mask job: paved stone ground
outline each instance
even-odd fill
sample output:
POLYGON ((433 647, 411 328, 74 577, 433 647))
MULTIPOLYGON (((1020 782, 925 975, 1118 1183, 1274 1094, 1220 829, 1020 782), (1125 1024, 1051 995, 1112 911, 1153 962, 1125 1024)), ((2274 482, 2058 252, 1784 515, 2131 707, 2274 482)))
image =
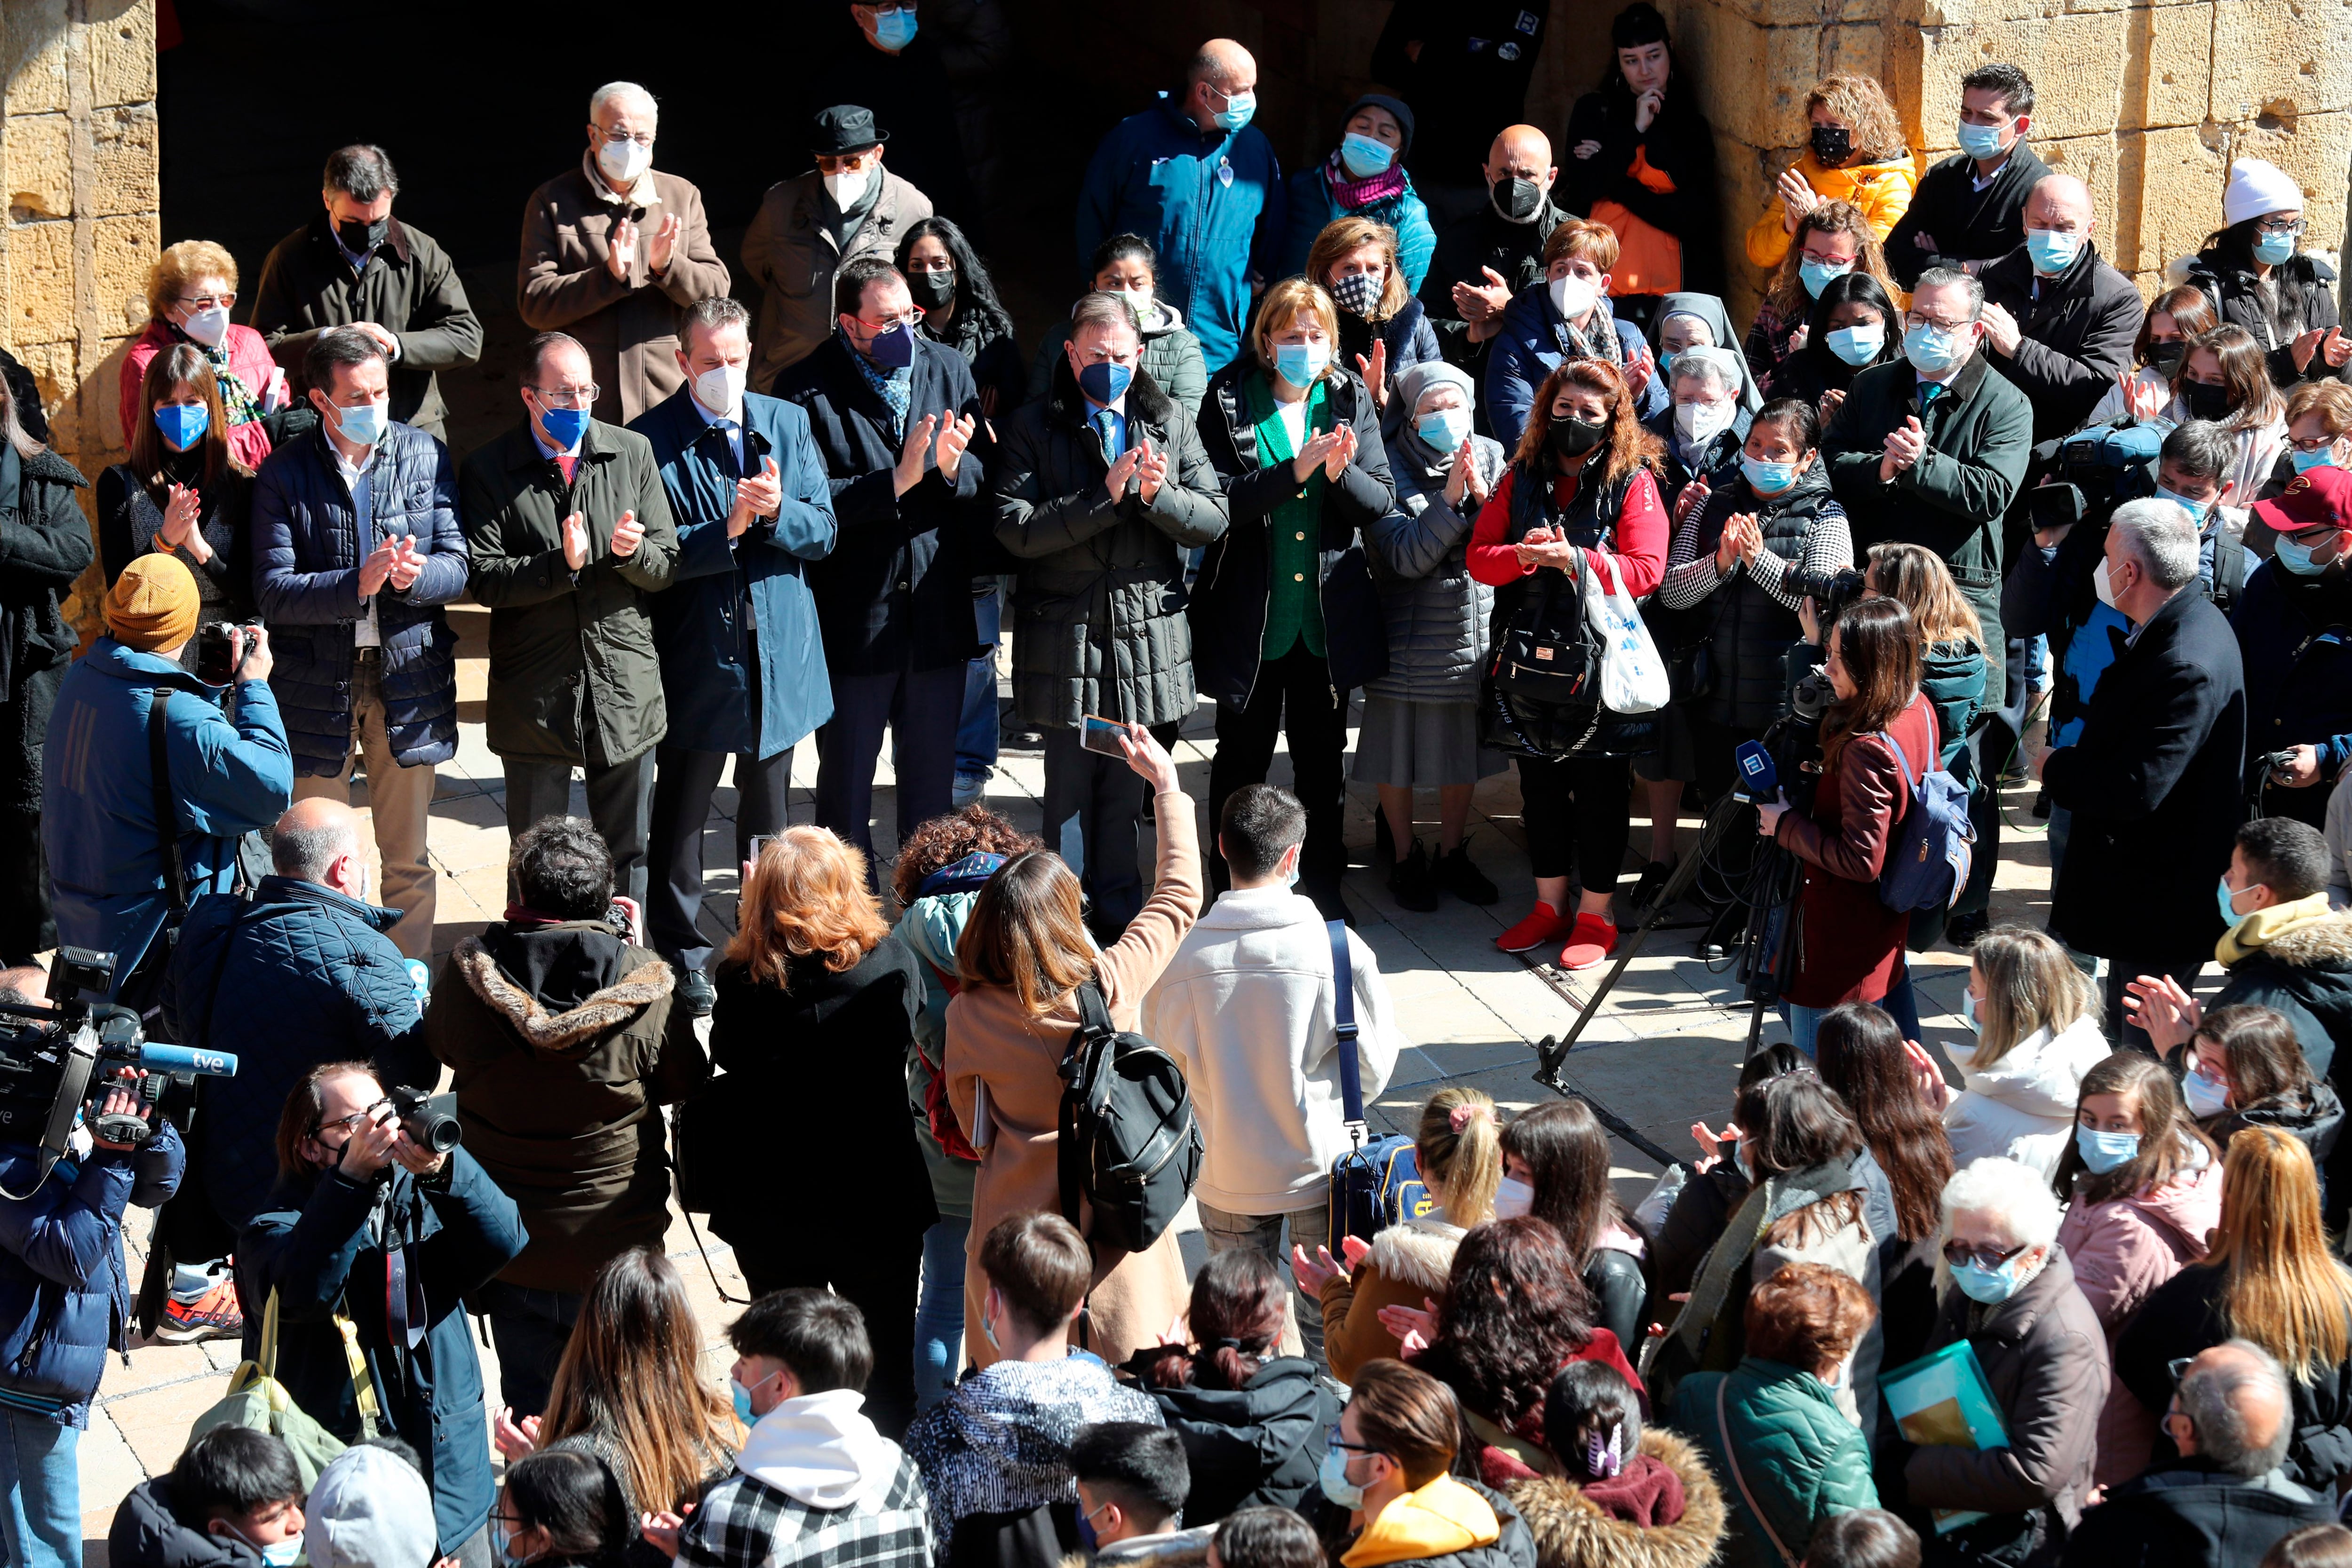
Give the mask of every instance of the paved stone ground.
MULTIPOLYGON (((1411 1046, 1372 1114, 1389 1129, 1409 1130, 1424 1098, 1446 1082, 1476 1084, 1511 1113, 1550 1097, 1533 1081, 1533 1042, 1570 1028, 1601 972, 1549 976, 1495 949, 1492 938, 1529 906, 1533 895, 1514 773, 1487 779, 1476 792, 1470 852, 1504 894, 1491 910, 1446 900, 1433 914, 1402 912, 1389 896, 1383 876, 1362 865, 1349 873, 1345 890, 1359 929, 1375 949, 1411 1046)), ((1691 1122, 1727 1117, 1749 1019, 1734 979, 1696 956, 1694 929, 1655 931, 1566 1062, 1567 1082, 1652 1143, 1687 1158, 1691 1122)), ((237 1356, 230 1342, 184 1346, 142 1345, 110 1366, 80 1450, 87 1559, 103 1568, 105 1535, 117 1502, 130 1488, 174 1461, 192 1419, 220 1396, 237 1356)), ((440 874, 436 950, 444 952, 503 910, 506 846, 499 766, 484 743, 480 721, 487 614, 471 609, 452 613, 460 629, 460 754, 440 768, 430 848, 440 874)), ((2041 925, 2046 915, 2048 875, 2030 788, 2008 792, 2006 841, 1994 906, 1996 918, 2041 925)), ((1963 1036, 1958 1010, 1966 959, 1946 948, 1913 959, 1929 1044, 1963 1036)), ((667 1243, 695 1296, 705 1329, 705 1372, 720 1380, 730 1358, 720 1334, 733 1310, 721 1302, 682 1222, 674 1220, 667 1243)), ((711 929, 729 928, 738 878, 732 862, 732 788, 720 789, 706 834, 711 929)), ((989 789, 990 804, 1029 831, 1039 827, 1043 760, 1035 752, 1007 754, 989 789)), ((1206 705, 1186 724, 1177 755, 1187 789, 1204 797, 1213 739, 1206 705)), ((1620 1137, 1612 1173, 1631 1202, 1662 1170, 1658 1159, 1620 1137)), ((1359 861, 1370 859, 1373 809, 1370 789, 1351 794, 1348 836, 1359 861)), ((809 821, 816 756, 804 744, 793 765, 793 820, 809 821)), ((875 808, 877 851, 887 857, 896 849, 887 752, 875 808)), ((721 1246, 710 1257, 725 1290, 740 1296, 744 1285, 721 1246)), ((133 1211, 130 1265, 134 1278, 142 1262, 141 1211, 133 1211)), ((1777 1019, 1766 1019, 1764 1042, 1788 1038, 1777 1019)), ((495 1355, 485 1346, 486 1385, 496 1390, 495 1355)), ((1699 826, 1685 817, 1680 840, 1687 852, 1699 826)), ((1276 755, 1275 781, 1287 782, 1287 757, 1276 755)), ((1635 853, 1647 844, 1646 824, 1635 821, 1635 853)))

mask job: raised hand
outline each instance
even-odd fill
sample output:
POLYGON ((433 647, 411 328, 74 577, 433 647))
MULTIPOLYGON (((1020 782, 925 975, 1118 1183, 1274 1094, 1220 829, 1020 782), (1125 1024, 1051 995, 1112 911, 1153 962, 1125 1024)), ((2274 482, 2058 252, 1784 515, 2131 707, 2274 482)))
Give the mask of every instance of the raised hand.
POLYGON ((1352 425, 1340 424, 1332 433, 1339 438, 1325 457, 1324 469, 1327 480, 1337 481, 1358 454, 1358 441, 1352 425))
POLYGON ((1458 510, 1476 476, 1472 443, 1465 439, 1454 455, 1443 490, 1443 499, 1449 509, 1458 510))
POLYGON ((647 253, 648 270, 656 274, 666 272, 670 266, 677 242, 682 232, 682 221, 676 212, 665 214, 651 237, 647 253))
POLYGON ((898 461, 894 468, 893 478, 895 495, 902 497, 922 480, 939 420, 936 415, 928 414, 909 423, 898 461))
POLYGON ((976 419, 970 414, 947 419, 940 425, 936 442, 935 454, 936 465, 942 478, 952 483, 957 476, 961 459, 976 430, 976 419))
POLYGON ((1793 235, 1799 222, 1818 204, 1819 199, 1793 163, 1782 172, 1775 182, 1775 193, 1785 207, 1782 218, 1784 231, 1793 235))
POLYGON ((1302 1247, 1295 1245, 1290 1260, 1295 1281, 1301 1292, 1310 1297, 1318 1297, 1323 1285, 1333 1279, 1346 1277, 1350 1270, 1333 1259, 1328 1248, 1318 1245, 1314 1258, 1310 1260, 1302 1247))
POLYGON ((2013 315, 2002 306, 1988 301, 1981 308, 1980 319, 1986 328, 1986 336, 1995 351, 2005 357, 2014 357, 2021 341, 2021 329, 2013 315))
POLYGON ((1702 507, 1711 492, 1702 476, 1694 477, 1685 487, 1676 499, 1673 514, 1673 521, 1677 528, 1694 512, 1702 507))
POLYGON ((1885 439, 1880 475, 1882 482, 1891 481, 1895 476, 1914 466, 1927 445, 1923 426, 1916 415, 1907 415, 1902 427, 1889 431, 1885 439))
POLYGON ((633 510, 624 511, 615 525, 611 537, 610 546, 613 555, 618 559, 625 559, 635 555, 645 536, 645 528, 636 518, 633 510))
POLYGON ((1818 404, 1822 421, 1825 426, 1845 400, 1845 392, 1840 389, 1826 389, 1822 395, 1818 404))
POLYGON ((2122 391, 2126 413, 2134 421, 2154 419, 2161 410, 2168 395, 2168 389, 2163 382, 2145 379, 2136 371, 2127 369, 2118 372, 2117 380, 2122 391))
POLYGON ((1663 92, 1654 89, 1642 93, 1636 99, 1634 109, 1635 119, 1634 122, 1637 134, 1646 133, 1663 107, 1663 92))
POLYGON ((2201 1008, 2197 999, 2169 977, 2141 975, 2127 982, 2122 1009, 2147 1033, 2159 1056, 2188 1041, 2201 1022, 2201 1008))
POLYGON ((1340 1255, 1347 1268, 1351 1273, 1372 1250, 1370 1242, 1353 1235, 1347 1235, 1341 1241, 1340 1255))
POLYGON ((1905 1048, 1907 1063, 1921 1100, 1930 1110, 1940 1114, 1951 1099, 1951 1089, 1933 1058, 1918 1041, 1905 1040, 1905 1048))
POLYGON ((1316 467, 1324 465, 1339 442, 1339 430, 1331 430, 1314 434, 1306 441, 1293 462, 1294 476, 1297 483, 1303 485, 1310 478, 1316 467))
POLYGON ((1385 408, 1388 400, 1387 350, 1384 339, 1375 338, 1370 356, 1356 355, 1356 362, 1360 375, 1371 392, 1377 407, 1385 408))
POLYGON ((2340 369, 2348 361, 2352 361, 2352 339, 2347 339, 2338 328, 2330 328, 2321 346, 2320 354, 2325 362, 2331 367, 2340 369))
POLYGON ((494 1445, 503 1458, 511 1462, 527 1457, 536 1450, 541 1418, 535 1416, 526 1417, 520 1423, 515 1422, 511 1406, 501 1406, 494 1415, 492 1436, 494 1445))
POLYGON ((1128 449, 1108 465, 1105 480, 1106 486, 1115 502, 1126 496, 1128 485, 1140 465, 1144 448, 1139 445, 1128 449))
POLYGON ((560 526, 561 541, 567 568, 575 572, 583 569, 587 562, 589 550, 584 515, 577 510, 563 518, 560 526))
POLYGON ((169 486, 167 506, 157 536, 166 549, 187 548, 202 560, 209 558, 209 549, 205 546, 198 527, 201 515, 201 497, 195 489, 174 483, 169 486))
POLYGON ((2300 372, 2307 371, 2313 359, 2319 350, 2326 335, 2326 329, 2313 328, 2299 334, 2292 342, 2290 350, 2296 370, 2300 372))
POLYGON ((1507 308, 1512 294, 1508 282, 1492 267, 1481 266, 1485 280, 1484 285, 1461 282, 1452 286, 1453 300, 1463 319, 1475 325, 1484 320, 1491 314, 1498 314, 1507 308))
POLYGON ((624 216, 614 222, 609 233, 606 261, 607 270, 619 281, 629 283, 638 235, 635 222, 624 216))
POLYGON ((1134 470, 1139 482, 1137 493, 1139 499, 1148 506, 1154 501, 1169 473, 1169 458, 1166 449, 1155 446, 1146 438, 1139 446, 1140 456, 1134 470))

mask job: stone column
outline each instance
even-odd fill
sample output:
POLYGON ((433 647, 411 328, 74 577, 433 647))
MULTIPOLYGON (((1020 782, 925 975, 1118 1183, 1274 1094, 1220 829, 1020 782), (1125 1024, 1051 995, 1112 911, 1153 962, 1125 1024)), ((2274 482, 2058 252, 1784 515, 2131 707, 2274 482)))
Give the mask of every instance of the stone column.
MULTIPOLYGON (((7 322, 0 340, 31 370, 39 385, 55 448, 92 478, 124 454, 116 389, 123 350, 145 321, 144 280, 160 243, 153 0, 7 0, 0 7, 0 83, 5 83, 5 116, 0 116, 0 170, 10 208, 0 231, 0 291, 7 322)), ((101 580, 94 565, 67 607, 68 616, 86 624, 101 580)))

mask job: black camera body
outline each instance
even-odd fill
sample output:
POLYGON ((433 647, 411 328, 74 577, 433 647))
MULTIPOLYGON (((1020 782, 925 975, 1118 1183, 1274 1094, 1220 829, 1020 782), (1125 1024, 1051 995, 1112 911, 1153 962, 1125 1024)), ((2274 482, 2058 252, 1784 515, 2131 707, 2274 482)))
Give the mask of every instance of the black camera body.
POLYGON ((234 633, 243 632, 248 648, 257 627, 250 625, 240 627, 230 622, 212 622, 200 626, 197 635, 197 657, 194 674, 205 684, 217 686, 229 685, 234 678, 236 648, 234 633))
POLYGON ((462 1136, 454 1092, 430 1096, 422 1091, 403 1086, 391 1086, 386 1092, 401 1127, 419 1148, 434 1154, 443 1154, 458 1145, 462 1136))
POLYGON ((1815 602, 1819 622, 1825 635, 1828 626, 1847 606, 1860 598, 1867 580, 1864 570, 1849 568, 1827 572, 1812 571, 1792 562, 1784 570, 1783 582, 1790 592, 1799 598, 1811 598, 1815 602))

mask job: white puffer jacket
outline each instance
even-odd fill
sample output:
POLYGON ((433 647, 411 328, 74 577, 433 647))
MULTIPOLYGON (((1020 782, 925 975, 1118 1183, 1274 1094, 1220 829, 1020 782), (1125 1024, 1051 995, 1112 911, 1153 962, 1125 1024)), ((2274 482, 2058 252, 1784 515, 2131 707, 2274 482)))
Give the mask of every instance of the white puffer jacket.
POLYGON ((1947 1053, 1962 1073, 1966 1089, 1947 1107, 1943 1119, 1958 1169, 1984 1157, 2007 1157, 2052 1176, 2072 1133, 2082 1080, 2091 1067, 2112 1052, 2095 1017, 2084 1017, 2053 1038, 2046 1027, 2025 1038, 1998 1061, 1980 1071, 1973 1067, 1974 1050, 1947 1045, 1947 1053))

